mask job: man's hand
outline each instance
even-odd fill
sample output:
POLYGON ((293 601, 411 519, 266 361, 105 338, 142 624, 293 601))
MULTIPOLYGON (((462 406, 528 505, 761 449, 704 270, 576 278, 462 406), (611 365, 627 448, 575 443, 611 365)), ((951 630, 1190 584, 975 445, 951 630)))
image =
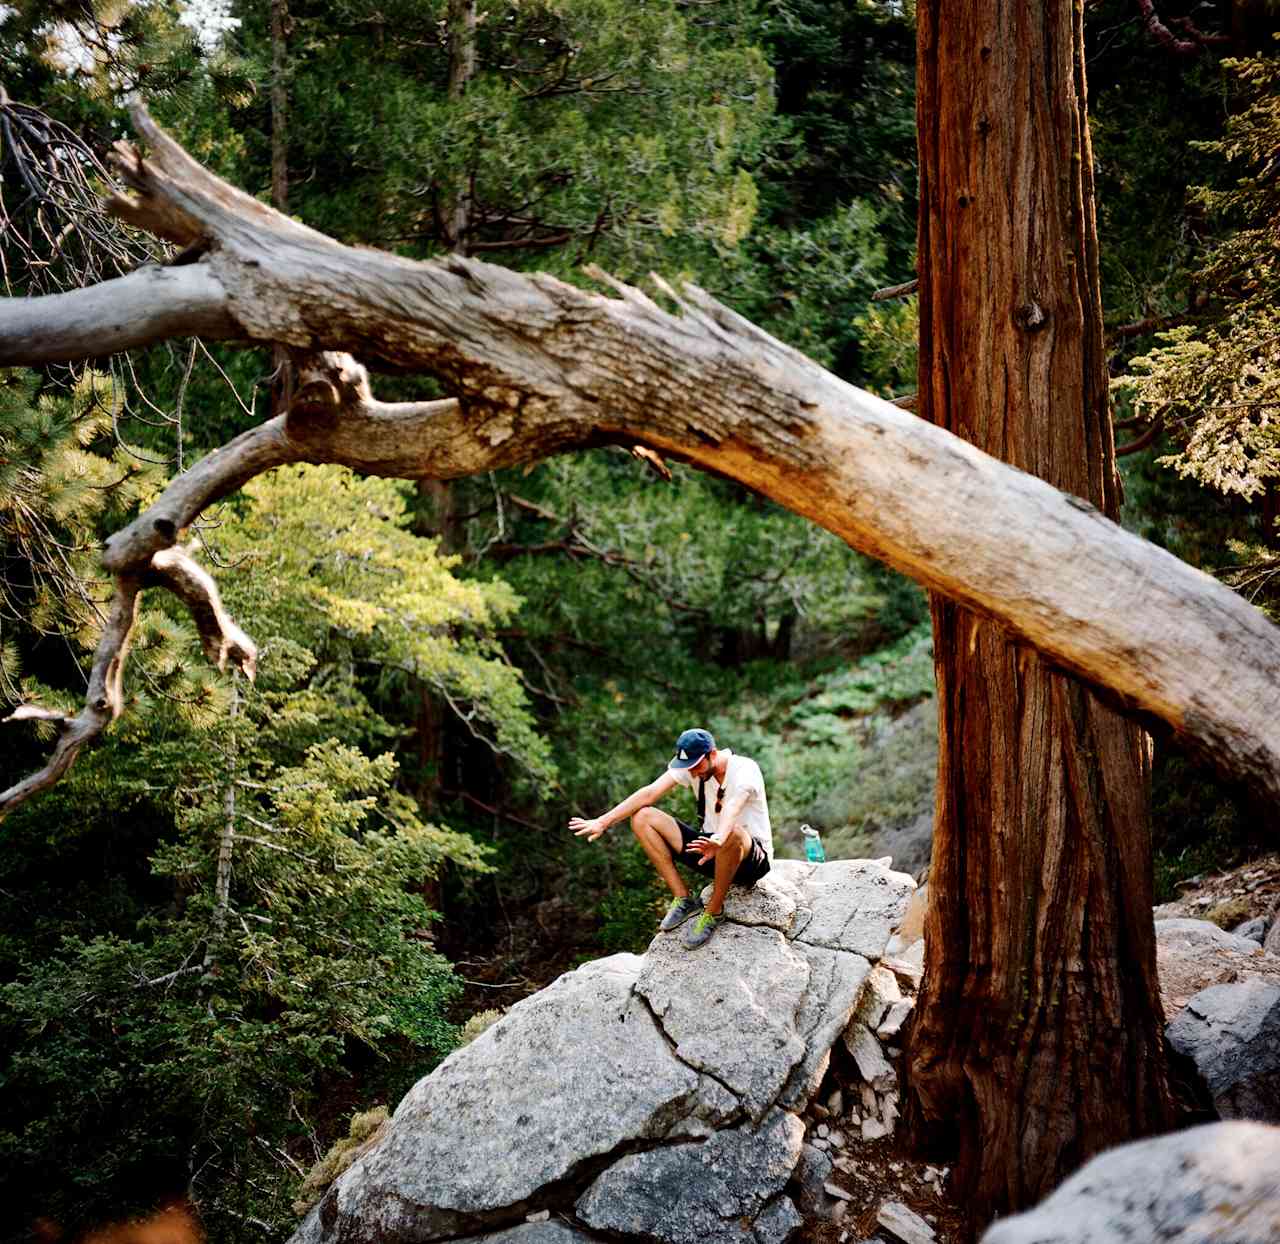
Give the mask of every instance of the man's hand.
POLYGON ((568 827, 574 832, 575 836, 585 836, 589 842, 593 842, 603 835, 607 828, 601 818, 586 819, 579 817, 572 817, 568 823, 568 827))
POLYGON ((702 864, 714 859, 723 845, 708 837, 702 836, 693 840, 686 849, 686 853, 698 855, 697 863, 702 864))

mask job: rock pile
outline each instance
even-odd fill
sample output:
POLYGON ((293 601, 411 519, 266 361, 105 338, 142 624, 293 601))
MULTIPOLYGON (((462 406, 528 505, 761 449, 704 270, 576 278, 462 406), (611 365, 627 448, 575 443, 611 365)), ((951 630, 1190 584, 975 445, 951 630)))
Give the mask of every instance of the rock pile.
POLYGON ((1199 1083, 1198 1093, 1218 1117, 1280 1123, 1280 957, 1269 953, 1255 940, 1224 931, 1208 921, 1182 917, 1156 920, 1158 967, 1167 1020, 1166 1039, 1172 1052, 1187 1062, 1190 1077, 1199 1083))
MULTIPOLYGON (((915 883, 883 861, 779 862, 759 887, 730 893, 726 922, 704 949, 686 951, 678 935, 657 937, 644 956, 620 955, 586 964, 523 1002, 415 1086, 400 1104, 381 1139, 332 1186, 292 1237, 296 1244, 399 1244, 447 1239, 562 1244, 604 1233, 681 1244, 780 1244, 802 1221, 793 1198, 809 1196, 817 1170, 824 1213, 851 1197, 837 1181, 849 1142, 891 1133, 898 1115, 893 1037, 900 1031, 921 973, 922 942, 885 960, 885 947, 907 908, 915 883), (859 1092, 814 1101, 834 1054, 860 1068, 859 1092)), ((929 1226, 889 1209, 883 1230, 907 1244, 924 1238, 900 1233, 929 1226)))

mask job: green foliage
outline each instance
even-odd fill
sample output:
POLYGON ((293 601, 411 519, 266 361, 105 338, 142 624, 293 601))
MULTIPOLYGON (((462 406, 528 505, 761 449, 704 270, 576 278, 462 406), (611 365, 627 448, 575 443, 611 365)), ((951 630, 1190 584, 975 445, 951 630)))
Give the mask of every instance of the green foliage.
MULTIPOLYGON (((1202 214, 1188 206, 1187 183, 1210 177, 1212 163, 1192 146, 1219 133, 1223 116, 1221 75, 1212 57, 1182 58, 1166 55, 1155 46, 1127 0, 1097 0, 1085 15, 1091 140, 1093 149, 1102 296, 1108 323, 1120 324, 1192 310, 1196 292, 1197 250, 1205 231, 1202 214)), ((1160 11, 1166 21, 1176 17, 1172 7, 1160 11)))
MULTIPOLYGON (((109 740, 84 758, 44 802, 21 809, 7 821, 3 884, 25 896, 0 927, 5 1019, 0 1034, 9 1057, 0 1093, 11 1129, 0 1134, 6 1196, 17 1212, 55 1211, 68 1220, 120 1209, 131 1169, 171 1158, 200 1171, 195 1188, 218 1235, 231 1239, 238 1213, 287 1227, 293 1175, 274 1154, 297 1145, 300 1127, 324 1127, 327 1091, 348 1072, 360 1048, 384 1062, 396 1091, 454 1046, 456 1030, 446 1015, 458 983, 433 945, 435 916, 422 890, 447 867, 480 873, 490 866, 473 839, 422 819, 417 803, 397 787, 396 724, 376 711, 379 684, 407 665, 441 685, 496 747, 535 773, 547 773, 547 748, 534 733, 517 676, 497 655, 490 633, 518 604, 503 584, 456 581, 430 541, 411 535, 399 486, 321 468, 300 468, 258 480, 206 535, 235 569, 223 573, 230 608, 262 642, 260 684, 215 681, 209 711, 194 716, 180 700, 150 690, 109 740)), ((138 640, 150 665, 190 669, 197 660, 194 637, 162 613, 138 640)))
POLYGON ((874 853, 873 839, 877 832, 903 827, 932 809, 937 769, 937 707, 932 696, 896 718, 877 713, 867 724, 862 743, 849 762, 837 769, 816 798, 807 819, 822 830, 829 858, 854 858, 874 853))
POLYGON ((97 566, 97 542, 103 523, 154 495, 159 479, 156 471, 136 462, 124 446, 112 443, 111 430, 120 403, 109 380, 87 372, 69 392, 38 394, 36 377, 26 372, 0 371, 0 629, 0 696, 11 702, 21 700, 21 648, 38 636, 56 636, 84 647, 96 640, 104 587, 97 566))
POLYGON ((1263 848, 1268 825, 1274 820, 1270 809, 1257 807, 1240 788, 1224 784, 1212 770, 1192 760, 1169 743, 1158 749, 1152 784, 1152 824, 1155 902, 1168 902, 1176 898, 1178 881, 1206 872, 1232 867, 1253 851, 1263 848))
MULTIPOLYGON (((366 0, 341 0, 294 13, 289 72, 290 107, 308 122, 290 131, 290 165, 313 175, 295 180, 291 205, 302 217, 336 235, 421 254, 451 249, 450 220, 454 205, 465 204, 466 245, 520 266, 529 261, 571 277, 591 259, 630 279, 654 267, 698 269, 750 231, 757 193, 745 164, 756 159, 772 113, 772 73, 730 5, 712 24, 694 23, 674 0, 638 5, 621 0, 562 0, 556 3, 503 3, 482 11, 475 35, 475 68, 460 99, 448 96, 449 53, 444 2, 370 5, 366 0)), ((244 47, 266 68, 265 10, 245 16, 244 47)), ((259 105, 242 116, 265 164, 259 105)))
MULTIPOLYGON (((923 750, 925 764, 911 763, 921 752, 918 739, 877 758, 882 772, 870 780, 866 772, 866 744, 886 729, 886 721, 934 692, 931 631, 925 623, 888 646, 847 667, 842 666, 824 674, 810 674, 803 682, 775 683, 768 693, 743 697, 711 719, 711 729, 735 749, 756 758, 765 774, 776 842, 799 845, 798 826, 806 820, 824 831, 843 831, 851 846, 855 835, 895 823, 915 811, 922 793, 931 789, 933 775, 927 746, 923 750)), ((845 849, 838 837, 831 855, 845 849)))
MULTIPOLYGON (((615 867, 611 885, 598 906, 601 923, 599 945, 606 954, 620 952, 643 953, 654 936, 657 925, 670 900, 670 895, 658 878, 640 846, 632 839, 615 852, 615 867)), ((614 832, 626 832, 626 826, 618 826, 614 832)))
POLYGON ((470 1043, 500 1020, 505 1012, 505 1008, 490 1008, 471 1015, 461 1029, 458 1042, 459 1046, 465 1045, 470 1043))
POLYGON ((825 366, 850 373, 854 349, 870 323, 870 295, 888 280, 883 215, 861 199, 834 208, 830 214, 809 225, 765 226, 738 257, 726 257, 712 289, 767 330, 825 366))
POLYGON ((860 344, 861 360, 866 376, 866 387, 890 395, 914 390, 917 382, 918 362, 917 340, 918 330, 918 300, 913 296, 895 303, 871 304, 865 312, 854 320, 860 344))
POLYGON ((1280 137, 1280 58, 1258 57, 1224 63, 1235 76, 1242 107, 1228 121, 1226 137, 1197 144, 1239 168, 1239 179, 1225 189, 1195 188, 1194 200, 1230 229, 1211 249, 1197 277, 1215 301, 1198 323, 1179 326, 1159 334, 1157 348, 1130 362, 1130 372, 1119 381, 1119 391, 1141 417, 1166 419, 1179 448, 1163 461, 1206 486, 1249 499, 1261 494, 1280 473, 1280 454, 1273 424, 1280 397, 1280 269, 1276 268, 1275 223, 1280 197, 1272 164, 1280 137))
MULTIPOLYGON (((905 281, 914 267, 915 229, 914 4, 895 7, 869 2, 841 5, 819 0, 786 0, 770 5, 760 21, 758 37, 776 74, 778 122, 756 177, 760 194, 759 224, 738 256, 726 256, 710 288, 742 313, 855 383, 885 385, 867 351, 876 314, 868 300, 876 287, 905 281)), ((914 387, 914 374, 900 379, 914 387)))
POLYGON ((378 1106, 353 1116, 347 1135, 336 1141, 327 1153, 306 1175, 292 1210, 300 1216, 305 1215, 321 1198, 326 1189, 350 1167, 367 1143, 377 1136, 389 1120, 389 1112, 385 1106, 378 1106))
MULTIPOLYGON (((739 677, 750 676, 750 661, 790 655, 790 646, 853 630, 874 613, 882 598, 869 583, 867 561, 830 534, 742 490, 676 466, 671 482, 657 480, 629 455, 606 452, 557 459, 509 482, 526 507, 505 504, 503 575, 527 602, 512 650, 556 712, 548 721, 562 782, 578 806, 610 806, 654 775, 654 747, 666 748, 683 720, 703 719, 714 704, 734 698, 739 677)), ((496 517, 473 521, 469 541, 481 550, 498 536, 496 517)))
POLYGON ((494 752, 507 755, 541 781, 554 778, 548 745, 535 731, 518 673, 504 660, 492 632, 516 613, 520 600, 501 580, 460 580, 452 572, 460 559, 439 556, 435 541, 412 534, 405 485, 391 480, 359 479, 340 467, 283 468, 251 482, 244 491, 251 505, 244 517, 211 535, 220 559, 241 568, 227 582, 226 599, 235 616, 251 615, 265 652, 281 651, 285 670, 292 672, 299 644, 318 662, 314 682, 362 714, 361 698, 375 687, 380 696, 403 690, 410 679, 433 688, 494 752), (358 674, 371 670, 376 676, 360 690, 358 674))

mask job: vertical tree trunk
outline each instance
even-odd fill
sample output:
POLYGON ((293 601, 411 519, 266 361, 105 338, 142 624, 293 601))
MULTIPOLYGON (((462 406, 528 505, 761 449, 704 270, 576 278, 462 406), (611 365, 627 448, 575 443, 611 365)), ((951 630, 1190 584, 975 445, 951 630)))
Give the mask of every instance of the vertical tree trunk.
MULTIPOLYGON (((271 204, 282 213, 288 213, 288 117, 287 40, 290 26, 287 0, 270 0, 270 26, 272 57, 271 102, 271 204)), ((291 403, 294 386, 293 368, 287 350, 278 344, 273 351, 275 378, 272 385, 272 410, 275 415, 286 411, 291 403)))
MULTIPOLYGON (((1165 1126, 1170 1118, 1156 982, 1148 818, 1149 746, 1144 734, 991 625, 937 597, 933 609, 940 720, 940 757, 925 976, 910 1046, 905 1123, 918 1148, 955 1158, 954 1190, 975 1234, 994 1216, 1032 1205, 1094 1151, 1165 1126)), ((1118 503, 1102 334, 1090 147, 1086 121, 1081 10, 1067 0, 992 5, 920 0, 917 126, 920 156, 920 414, 1116 516, 1118 503)))
POLYGON ((235 723, 239 712, 239 672, 232 670, 232 698, 229 712, 230 728, 228 736, 226 783, 223 795, 223 821, 219 837, 219 847, 216 865, 214 900, 212 922, 203 964, 206 969, 214 962, 224 936, 230 903, 230 892, 237 812, 236 801, 239 760, 235 723))
MULTIPOLYGON (((443 701, 426 684, 421 685, 416 727, 421 778, 417 797, 428 812, 433 807, 441 781, 448 721, 443 701)), ((476 71, 476 0, 448 0, 448 99, 455 105, 460 104, 476 71)), ((422 523, 422 531, 437 535, 441 554, 459 552, 462 534, 456 511, 454 482, 449 480, 420 480, 417 491, 428 512, 422 523)), ((466 256, 469 219, 469 198, 461 181, 445 202, 444 215, 446 242, 455 254, 466 256)))
POLYGON ((289 20, 287 0, 271 0, 270 15, 272 58, 271 109, 272 122, 271 145, 271 191, 272 203, 280 212, 288 213, 287 115, 288 111, 288 99, 286 73, 287 43, 289 20))
MULTIPOLYGON (((449 0, 448 11, 449 68, 447 92, 449 100, 456 104, 461 102, 474 75, 476 62, 476 0, 449 0)), ((446 212, 446 225, 452 250, 456 254, 465 255, 469 222, 469 200, 465 185, 460 182, 454 191, 446 212)))

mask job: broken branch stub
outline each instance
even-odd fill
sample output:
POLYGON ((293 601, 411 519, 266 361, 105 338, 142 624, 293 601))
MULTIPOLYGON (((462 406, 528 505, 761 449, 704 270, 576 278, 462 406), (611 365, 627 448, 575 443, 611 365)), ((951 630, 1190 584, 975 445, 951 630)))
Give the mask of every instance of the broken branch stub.
POLYGON ((126 210, 134 223, 190 238, 195 260, 150 281, 148 305, 124 285, 140 273, 78 293, 0 304, 0 363, 82 356, 85 327, 117 286, 125 296, 112 322, 135 344, 169 335, 184 317, 196 333, 291 346, 317 372, 290 413, 238 438, 175 481, 152 510, 111 539, 105 559, 110 570, 137 572, 212 500, 282 461, 338 462, 369 473, 410 478, 454 478, 604 443, 633 445, 731 477, 833 531, 854 546, 1002 625, 1015 637, 1133 711, 1165 722, 1197 750, 1268 797, 1280 797, 1280 629, 1218 582, 1116 526, 1089 505, 838 379, 692 286, 664 290, 679 310, 670 315, 643 293, 609 279, 616 298, 456 256, 423 263, 335 242, 223 183, 189 157, 139 109, 134 119, 153 152, 148 160, 122 156, 122 174, 137 194, 126 210), (457 399, 428 403, 379 403, 345 351, 379 364, 440 375, 457 399))

